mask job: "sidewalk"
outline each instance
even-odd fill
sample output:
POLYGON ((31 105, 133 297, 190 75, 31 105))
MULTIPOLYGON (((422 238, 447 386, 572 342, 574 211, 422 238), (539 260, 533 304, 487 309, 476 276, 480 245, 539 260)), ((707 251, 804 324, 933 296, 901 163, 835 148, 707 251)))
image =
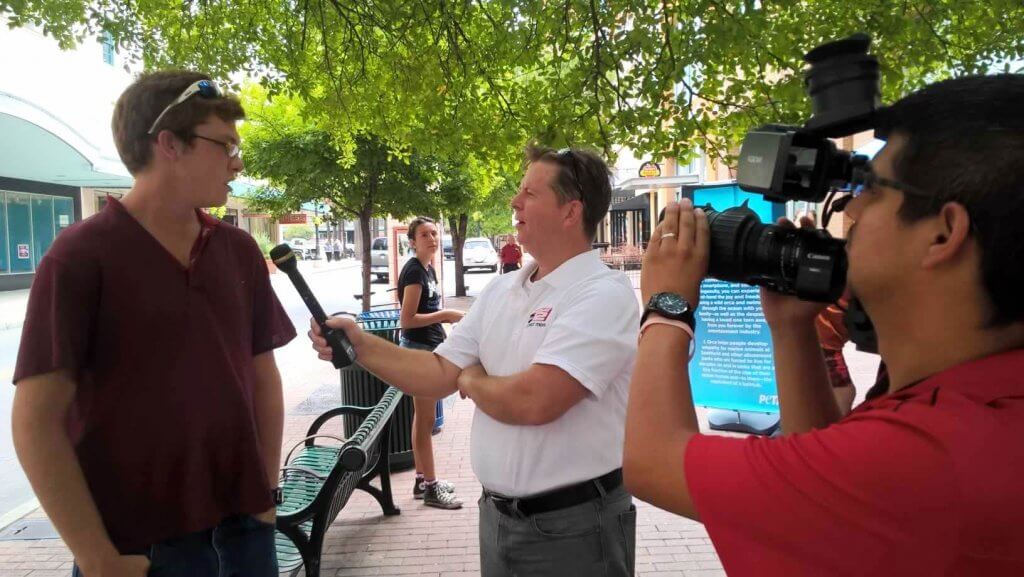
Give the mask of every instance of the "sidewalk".
MULTIPOLYGON (((357 490, 328 533, 324 546, 322 575, 340 577, 406 575, 429 577, 469 577, 479 575, 477 530, 478 514, 476 500, 481 490, 470 465, 469 437, 474 407, 472 403, 454 396, 445 401, 445 423, 443 432, 434 438, 435 454, 439 475, 454 482, 465 505, 460 511, 444 511, 425 507, 410 494, 414 471, 398 473, 392 477, 396 505, 403 511, 400 516, 384 518, 375 499, 357 490)), ((701 524, 667 513, 637 500, 638 512, 636 574, 642 576, 720 577, 725 575, 708 535, 701 524)), ((60 540, 0 542, 0 577, 67 577, 71 570, 72 556, 60 540)), ((866 390, 873 380, 878 358, 847 349, 847 356, 853 378, 861 391, 866 390)), ((285 420, 284 446, 289 447, 300 441, 316 414, 289 414, 285 420)), ((473 297, 447 298, 447 306, 466 310, 473 303, 473 297)), ((38 508, 27 518, 46 518, 38 508)), ((703 409, 697 414, 706 425, 703 409)))
POLYGON ((20 329, 24 322, 29 292, 29 289, 20 289, 22 290, 0 291, 0 331, 14 329, 20 329))

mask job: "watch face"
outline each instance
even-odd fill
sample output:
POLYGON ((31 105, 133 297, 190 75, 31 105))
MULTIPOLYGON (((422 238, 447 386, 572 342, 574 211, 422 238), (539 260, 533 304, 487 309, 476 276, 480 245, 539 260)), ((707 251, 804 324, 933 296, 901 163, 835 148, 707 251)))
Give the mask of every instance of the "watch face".
POLYGON ((681 315, 689 310, 689 303, 678 295, 671 293, 660 293, 656 302, 657 307, 666 313, 672 315, 681 315))

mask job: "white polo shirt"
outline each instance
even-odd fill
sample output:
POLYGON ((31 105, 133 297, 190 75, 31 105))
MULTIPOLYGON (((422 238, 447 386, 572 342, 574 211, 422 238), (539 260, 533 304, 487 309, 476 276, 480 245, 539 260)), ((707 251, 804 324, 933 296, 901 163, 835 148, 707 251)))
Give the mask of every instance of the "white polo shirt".
POLYGON ((487 286, 465 317, 435 352, 461 368, 481 363, 489 375, 506 376, 525 371, 533 364, 557 365, 591 393, 555 421, 541 426, 510 425, 499 422, 476 408, 471 433, 471 461, 476 474, 484 488, 509 496, 526 497, 594 478, 621 467, 628 388, 635 360, 639 322, 639 308, 631 284, 624 274, 606 268, 595 250, 575 256, 535 283, 528 281, 538 266, 531 261, 518 272, 499 276, 487 286))

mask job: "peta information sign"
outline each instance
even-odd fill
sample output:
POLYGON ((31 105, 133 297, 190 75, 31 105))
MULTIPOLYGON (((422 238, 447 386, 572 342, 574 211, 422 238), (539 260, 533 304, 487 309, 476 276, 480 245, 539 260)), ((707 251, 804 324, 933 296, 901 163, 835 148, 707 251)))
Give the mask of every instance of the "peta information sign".
MULTIPOLYGON (((761 309, 758 287, 708 279, 703 282, 696 322, 696 351, 690 366, 690 377, 695 404, 711 408, 764 413, 777 413, 779 409, 770 333, 761 309)), ((760 195, 744 192, 734 184, 685 187, 682 192, 683 196, 692 198, 696 206, 710 205, 719 212, 748 201, 748 207, 757 213, 762 222, 771 223, 784 214, 784 205, 767 202, 760 195)))

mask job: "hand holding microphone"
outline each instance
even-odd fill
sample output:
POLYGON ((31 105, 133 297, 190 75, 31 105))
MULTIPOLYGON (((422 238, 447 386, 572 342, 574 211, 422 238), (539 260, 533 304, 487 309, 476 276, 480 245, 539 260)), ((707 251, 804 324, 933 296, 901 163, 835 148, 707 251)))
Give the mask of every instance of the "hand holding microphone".
POLYGON ((356 358, 356 353, 354 347, 345 335, 343 330, 331 328, 326 325, 327 316, 301 275, 297 269, 297 259, 288 244, 282 244, 273 248, 270 252, 270 256, 277 267, 286 273, 307 306, 320 330, 320 336, 326 340, 332 351, 331 361, 335 368, 343 368, 352 364, 356 358))

